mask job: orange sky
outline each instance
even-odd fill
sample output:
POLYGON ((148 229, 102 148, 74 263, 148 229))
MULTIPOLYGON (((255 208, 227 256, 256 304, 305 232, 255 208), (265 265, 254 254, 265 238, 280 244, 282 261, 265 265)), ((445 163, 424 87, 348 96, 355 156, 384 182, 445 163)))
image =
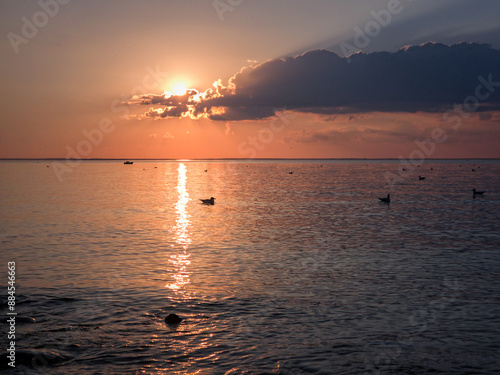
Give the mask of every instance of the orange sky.
MULTIPOLYGON (((203 92, 220 78, 224 82, 244 68, 285 56, 297 56, 311 49, 325 48, 340 54, 342 41, 354 44, 356 27, 365 27, 373 18, 373 13, 387 9, 389 1, 332 1, 244 2, 222 13, 210 1, 158 2, 108 1, 71 2, 47 0, 49 12, 36 3, 9 2, 1 5, 1 30, 4 37, 0 43, 2 61, 0 94, 1 98, 0 158, 63 158, 73 155, 83 158, 384 158, 407 157, 420 147, 415 143, 431 136, 432 128, 444 127, 448 140, 435 145, 427 157, 500 157, 498 127, 500 116, 496 111, 472 113, 462 120, 459 129, 453 129, 443 120, 443 112, 371 112, 322 115, 280 108, 277 116, 255 119, 223 121, 184 118, 138 119, 148 108, 126 104, 133 95, 181 91, 183 86, 203 92), (40 12, 48 14, 46 23, 35 29, 36 35, 26 34, 25 20, 44 23, 40 12), (14 34, 25 41, 16 45, 12 38, 14 34)), ((488 43, 499 49, 500 43, 496 17, 500 5, 491 2, 478 9, 478 4, 470 1, 444 1, 437 5, 428 0, 417 3, 400 1, 401 12, 393 14, 391 22, 369 41, 363 52, 396 51, 409 43, 416 45, 432 40, 450 45, 461 41, 488 43), (428 24, 426 20, 439 19, 443 14, 449 15, 442 23, 428 24)))

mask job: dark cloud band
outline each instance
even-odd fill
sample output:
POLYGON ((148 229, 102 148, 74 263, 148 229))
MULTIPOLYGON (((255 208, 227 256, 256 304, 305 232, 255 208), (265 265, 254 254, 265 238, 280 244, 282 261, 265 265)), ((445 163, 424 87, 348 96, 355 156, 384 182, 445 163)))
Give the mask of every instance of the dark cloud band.
MULTIPOLYGON (((169 109, 164 116, 181 116, 187 112, 208 117, 214 120, 232 121, 262 119, 273 115, 273 108, 286 108, 298 111, 322 114, 355 113, 376 111, 383 112, 441 112, 454 103, 461 103, 473 93, 478 84, 478 77, 500 83, 500 51, 486 44, 462 43, 450 46, 430 42, 419 46, 406 47, 396 52, 356 53, 347 60, 328 50, 314 50, 293 58, 271 60, 254 67, 244 68, 230 79, 227 87, 220 87, 219 94, 215 95, 212 91, 194 102, 190 99, 195 93, 187 93, 186 97, 165 99, 161 104, 170 105, 169 109)), ((500 110, 500 89, 492 92, 483 104, 485 110, 500 110)), ((156 104, 154 98, 148 98, 143 104, 156 104)))

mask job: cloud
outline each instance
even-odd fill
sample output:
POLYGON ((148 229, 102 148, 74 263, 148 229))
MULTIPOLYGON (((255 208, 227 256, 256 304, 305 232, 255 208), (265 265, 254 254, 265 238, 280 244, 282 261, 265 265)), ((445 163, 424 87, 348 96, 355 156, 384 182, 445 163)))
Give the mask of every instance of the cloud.
POLYGON ((493 118, 493 114, 491 113, 486 112, 484 113, 480 113, 479 115, 479 119, 480 121, 484 121, 491 120, 493 118))
POLYGON ((143 119, 146 118, 151 118, 155 119, 159 118, 176 117, 183 117, 188 116, 192 107, 198 102, 198 98, 200 94, 197 90, 191 89, 182 95, 174 95, 169 93, 138 95, 134 96, 128 101, 127 105, 152 106, 166 106, 163 108, 151 108, 139 118, 143 119))
POLYGON ((359 142, 391 142, 412 141, 416 139, 414 134, 415 132, 399 130, 397 129, 379 129, 367 127, 363 129, 350 128, 342 129, 334 129, 306 130, 291 132, 286 139, 288 142, 293 141, 300 143, 312 143, 321 142, 335 144, 343 144, 346 142, 358 141, 359 142))
POLYGON ((229 136, 234 135, 234 130, 232 128, 231 123, 227 122, 226 125, 226 127, 225 134, 229 136))
POLYGON ((181 105, 192 104, 194 99, 199 93, 196 89, 191 89, 186 91, 185 95, 173 95, 169 93, 165 93, 158 95, 154 94, 138 95, 135 96, 130 99, 129 104, 148 105, 159 105, 174 106, 181 105))
POLYGON ((474 94, 479 84, 478 77, 492 78, 494 91, 477 111, 500 109, 500 72, 500 51, 486 44, 462 43, 451 46, 430 42, 422 45, 406 47, 396 52, 357 53, 350 56, 350 61, 328 50, 314 50, 293 58, 270 60, 259 65, 245 68, 236 74, 224 86, 220 80, 214 83, 214 87, 202 93, 192 90, 182 96, 161 96, 147 95, 133 99, 136 105, 165 105, 164 109, 155 113, 147 112, 145 116, 206 118, 222 121, 235 121, 264 119, 273 116, 276 109, 285 107, 289 110, 323 115, 350 114, 373 112, 440 112, 450 108, 454 103, 462 104, 467 97, 474 94))

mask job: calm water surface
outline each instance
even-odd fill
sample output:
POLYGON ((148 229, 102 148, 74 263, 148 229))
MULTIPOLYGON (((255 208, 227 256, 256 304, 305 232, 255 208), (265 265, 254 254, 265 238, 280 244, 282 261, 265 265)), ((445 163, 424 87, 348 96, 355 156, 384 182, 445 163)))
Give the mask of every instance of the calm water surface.
POLYGON ((0 162, 1 190, 1 294, 2 348, 7 348, 7 261, 16 261, 17 317, 33 317, 37 323, 17 319, 16 329, 17 369, 6 369, 3 355, 2 374, 493 374, 500 372, 500 161, 428 161, 390 189, 383 174, 398 171, 399 163, 390 161, 138 162, 128 166, 116 161, 81 163, 59 181, 50 162, 0 162), (164 317, 173 312, 185 319, 179 326, 166 326, 164 317), (21 358, 26 349, 38 354, 34 362, 21 358), (217 197, 215 206, 201 205, 200 198, 217 197), (471 188, 488 191, 484 197, 472 198, 471 188), (390 206, 377 200, 391 192, 390 206))

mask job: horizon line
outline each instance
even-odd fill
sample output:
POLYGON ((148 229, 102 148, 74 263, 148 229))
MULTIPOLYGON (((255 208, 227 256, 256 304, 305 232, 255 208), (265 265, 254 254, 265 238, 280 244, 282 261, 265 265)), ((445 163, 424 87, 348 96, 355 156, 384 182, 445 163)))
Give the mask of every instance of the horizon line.
MULTIPOLYGON (((102 161, 106 160, 115 161, 218 161, 216 160, 225 161, 231 160, 240 161, 279 160, 402 160, 399 158, 84 158, 80 159, 68 158, 0 158, 0 161, 20 161, 24 160, 29 161, 102 161)), ((414 160, 415 163, 422 163, 431 160, 500 160, 500 157, 462 157, 458 158, 428 158, 420 160, 414 160)))

